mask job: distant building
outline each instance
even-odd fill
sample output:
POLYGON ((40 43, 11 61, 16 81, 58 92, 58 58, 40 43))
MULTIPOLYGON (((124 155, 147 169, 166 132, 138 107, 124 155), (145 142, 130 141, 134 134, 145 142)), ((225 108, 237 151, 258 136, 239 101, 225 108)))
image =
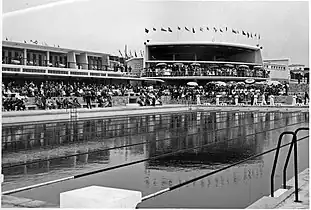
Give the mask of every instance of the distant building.
POLYGON ((286 58, 284 59, 269 59, 263 60, 264 66, 269 72, 270 70, 269 78, 272 80, 285 81, 289 82, 290 78, 289 64, 290 60, 291 59, 286 58))

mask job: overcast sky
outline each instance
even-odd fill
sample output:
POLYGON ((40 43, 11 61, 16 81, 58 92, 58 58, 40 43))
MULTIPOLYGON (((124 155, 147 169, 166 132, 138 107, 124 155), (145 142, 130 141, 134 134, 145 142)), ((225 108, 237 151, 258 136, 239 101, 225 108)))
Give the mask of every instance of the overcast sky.
POLYGON ((255 39, 247 39, 242 36, 234 36, 230 29, 244 30, 255 33, 260 33, 261 37, 260 44, 263 48, 263 59, 290 58, 291 63, 300 63, 309 66, 309 25, 308 2, 288 1, 245 2, 179 1, 169 2, 165 1, 103 0, 86 0, 80 1, 68 0, 58 5, 54 3, 65 0, 3 0, 3 39, 8 38, 13 41, 36 40, 47 43, 52 46, 55 44, 67 48, 104 52, 119 55, 118 50, 124 51, 124 45, 128 44, 128 49, 139 51, 143 49, 143 42, 147 39, 154 41, 188 41, 192 40, 201 41, 218 41, 237 42, 255 45, 259 41, 255 39), (153 26, 158 30, 162 27, 170 27, 174 33, 154 32, 145 33, 145 28, 152 29, 153 26), (222 34, 206 30, 206 27, 228 28, 228 32, 222 34), (196 34, 185 31, 184 27, 195 28, 196 34), (40 7, 43 3, 48 3, 53 6, 40 7), (204 27, 204 32, 199 31, 199 27, 204 27), (179 25, 183 30, 176 32, 179 25), (38 9, 27 10, 30 7, 38 9))

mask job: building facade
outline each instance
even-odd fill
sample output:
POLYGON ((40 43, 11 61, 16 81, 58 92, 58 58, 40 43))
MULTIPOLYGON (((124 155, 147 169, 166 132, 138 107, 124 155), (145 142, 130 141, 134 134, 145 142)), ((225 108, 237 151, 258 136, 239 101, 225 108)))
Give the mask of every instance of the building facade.
POLYGON ((264 66, 270 73, 269 75, 269 79, 274 80, 280 81, 284 81, 289 82, 290 78, 289 64, 290 60, 291 59, 286 58, 284 59, 269 59, 263 60, 264 66))

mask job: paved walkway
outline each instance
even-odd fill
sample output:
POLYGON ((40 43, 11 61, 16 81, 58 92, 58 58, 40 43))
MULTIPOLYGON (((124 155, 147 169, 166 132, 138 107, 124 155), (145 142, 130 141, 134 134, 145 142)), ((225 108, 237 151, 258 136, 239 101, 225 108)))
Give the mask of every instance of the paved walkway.
POLYGON ((303 181, 303 183, 301 187, 299 189, 299 198, 298 196, 300 202, 294 202, 295 198, 295 194, 294 193, 292 194, 281 203, 274 208, 279 209, 309 209, 309 169, 307 169, 307 172, 303 174, 300 174, 299 181, 303 181))
POLYGON ((32 200, 33 199, 22 198, 6 195, 2 195, 1 200, 1 208, 59 208, 59 206, 54 204, 50 204, 42 201, 32 200))
MULTIPOLYGON (((184 111, 189 111, 189 106, 183 105, 171 104, 173 105, 167 105, 152 107, 126 107, 96 108, 90 110, 85 108, 77 109, 78 115, 78 119, 88 119, 102 117, 111 117, 129 115, 139 115, 151 113, 179 112, 184 111)), ((2 125, 16 125, 39 122, 57 122, 67 120, 69 119, 69 110, 62 109, 64 110, 44 110, 24 111, 2 112, 2 125)), ((254 110, 263 111, 309 111, 309 107, 305 107, 281 106, 279 107, 273 106, 219 106, 213 105, 209 106, 201 105, 191 105, 192 109, 215 110, 220 109, 223 111, 237 110, 242 111, 256 111, 254 110)))
POLYGON ((265 196, 254 203, 248 207, 246 208, 249 209, 309 209, 309 168, 307 168, 299 174, 298 179, 298 186, 299 192, 298 197, 300 202, 294 202, 295 198, 294 187, 294 177, 286 183, 288 189, 277 197, 275 197, 265 196))

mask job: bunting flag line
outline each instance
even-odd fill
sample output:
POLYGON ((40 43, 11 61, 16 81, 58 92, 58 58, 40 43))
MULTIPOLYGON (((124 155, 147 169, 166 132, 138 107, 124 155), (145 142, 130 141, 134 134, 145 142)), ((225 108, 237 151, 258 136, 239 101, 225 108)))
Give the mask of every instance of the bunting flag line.
POLYGON ((149 30, 145 28, 145 33, 149 33, 149 30))
POLYGON ((172 32, 171 28, 169 27, 168 26, 168 31, 171 32, 172 32))
POLYGON ((161 28, 161 31, 167 32, 166 29, 161 28))
POLYGON ((185 29, 185 30, 190 31, 186 26, 185 29))

